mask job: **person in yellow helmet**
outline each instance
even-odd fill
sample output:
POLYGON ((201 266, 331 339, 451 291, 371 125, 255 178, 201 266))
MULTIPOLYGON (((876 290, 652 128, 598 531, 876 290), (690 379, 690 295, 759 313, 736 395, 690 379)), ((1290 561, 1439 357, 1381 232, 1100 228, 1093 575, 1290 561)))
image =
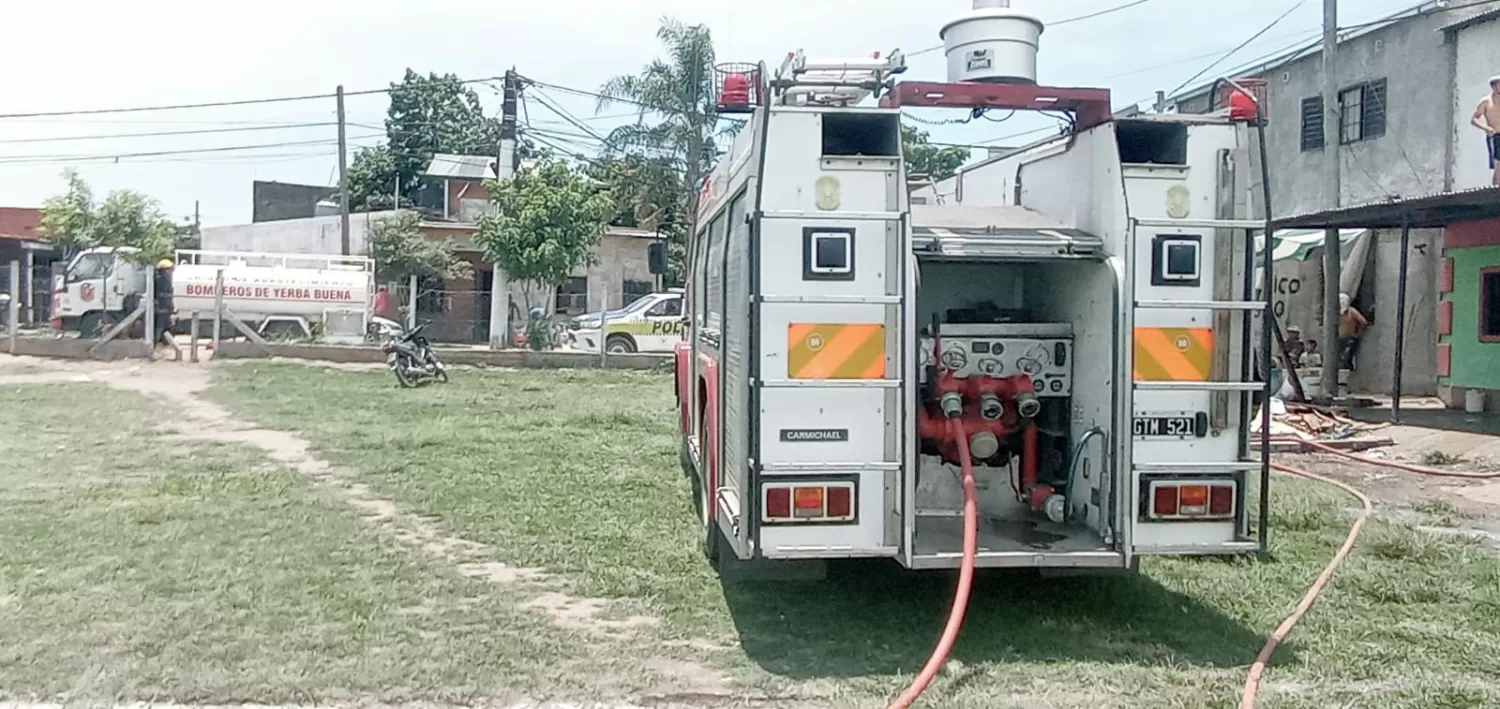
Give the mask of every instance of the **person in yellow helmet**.
POLYGON ((157 262, 154 283, 155 306, 154 319, 156 331, 153 335, 154 341, 160 341, 169 344, 173 344, 168 333, 174 311, 173 302, 173 270, 175 265, 172 259, 164 258, 157 262))

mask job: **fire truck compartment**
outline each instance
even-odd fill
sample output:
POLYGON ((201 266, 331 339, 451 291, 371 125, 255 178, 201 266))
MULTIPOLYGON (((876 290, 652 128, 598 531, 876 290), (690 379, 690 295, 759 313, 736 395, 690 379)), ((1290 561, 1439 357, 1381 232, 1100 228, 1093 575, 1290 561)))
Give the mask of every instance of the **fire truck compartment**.
MULTIPOLYGON (((989 567, 1081 567, 1105 569, 1125 567, 1125 555, 1113 546, 1120 507, 1112 443, 1116 426, 1119 331, 1118 272, 1103 256, 1099 240, 1024 209, 965 210, 966 227, 934 227, 914 219, 914 233, 929 235, 928 247, 916 246, 917 409, 927 421, 914 421, 915 474, 906 511, 911 532, 909 565, 920 568, 956 567, 961 559, 963 519, 959 466, 949 447, 933 440, 943 430, 934 424, 943 379, 1029 382, 1035 396, 1034 415, 1016 415, 1005 407, 1021 408, 1031 396, 1012 383, 1016 396, 1005 400, 1006 386, 999 386, 1002 401, 991 415, 974 418, 974 425, 998 435, 969 439, 978 489, 978 565, 989 567)), ((973 397, 965 393, 963 420, 969 420, 973 397)))

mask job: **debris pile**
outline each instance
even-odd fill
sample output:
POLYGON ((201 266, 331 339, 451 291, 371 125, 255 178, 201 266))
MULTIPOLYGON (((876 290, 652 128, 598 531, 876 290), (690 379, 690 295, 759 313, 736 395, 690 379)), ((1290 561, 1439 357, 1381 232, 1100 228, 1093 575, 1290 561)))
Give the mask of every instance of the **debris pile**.
MULTIPOLYGON (((1388 437, 1370 435, 1389 424, 1371 424, 1353 420, 1335 409, 1299 403, 1292 403, 1274 397, 1271 401, 1271 416, 1270 435, 1275 438, 1314 441, 1345 450, 1354 451, 1393 445, 1393 441, 1388 437)), ((1295 452, 1311 450, 1287 439, 1273 443, 1273 452, 1295 452)), ((1257 434, 1261 432, 1261 418, 1257 411, 1251 426, 1252 433, 1257 434)), ((1258 435, 1251 438, 1251 448, 1258 448, 1258 435)))

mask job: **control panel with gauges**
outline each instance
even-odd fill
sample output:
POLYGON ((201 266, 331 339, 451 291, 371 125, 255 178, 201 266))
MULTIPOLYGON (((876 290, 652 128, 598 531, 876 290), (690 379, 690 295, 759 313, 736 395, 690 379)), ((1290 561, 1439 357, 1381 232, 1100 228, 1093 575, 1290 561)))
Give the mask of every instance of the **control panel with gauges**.
MULTIPOLYGON (((1026 375, 1032 378, 1038 397, 1066 397, 1072 394, 1072 364, 1073 332, 1070 324, 946 324, 940 326, 941 362, 959 378, 975 375, 1002 377, 1026 375)), ((925 384, 929 366, 934 364, 934 337, 925 332, 920 339, 919 375, 925 384)))

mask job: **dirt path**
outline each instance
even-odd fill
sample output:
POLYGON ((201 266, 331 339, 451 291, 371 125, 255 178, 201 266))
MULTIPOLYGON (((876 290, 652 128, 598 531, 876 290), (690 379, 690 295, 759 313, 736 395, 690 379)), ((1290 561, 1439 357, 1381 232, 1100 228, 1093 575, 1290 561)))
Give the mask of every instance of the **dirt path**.
MULTIPOLYGON (((660 623, 657 618, 639 615, 620 617, 609 613, 608 601, 570 595, 542 569, 514 567, 498 560, 499 554, 487 545, 444 533, 433 520, 411 513, 311 452, 309 442, 298 433, 264 428, 236 418, 229 410, 200 396, 210 387, 210 365, 135 361, 93 362, 0 355, 0 385, 96 382, 117 389, 139 393, 165 402, 176 415, 164 424, 170 437, 182 440, 248 445, 263 452, 266 457, 301 473, 332 491, 389 539, 453 565, 459 573, 484 582, 522 586, 529 597, 522 607, 546 617, 557 628, 596 638, 602 651, 615 642, 623 646, 660 623)), ((727 679, 717 672, 696 664, 662 658, 647 661, 647 668, 662 678, 663 685, 650 694, 659 702, 686 696, 713 702, 745 697, 730 691, 727 679)), ((46 705, 0 703, 0 709, 52 709, 46 705)), ((606 705, 559 704, 557 709, 599 707, 606 705)))

